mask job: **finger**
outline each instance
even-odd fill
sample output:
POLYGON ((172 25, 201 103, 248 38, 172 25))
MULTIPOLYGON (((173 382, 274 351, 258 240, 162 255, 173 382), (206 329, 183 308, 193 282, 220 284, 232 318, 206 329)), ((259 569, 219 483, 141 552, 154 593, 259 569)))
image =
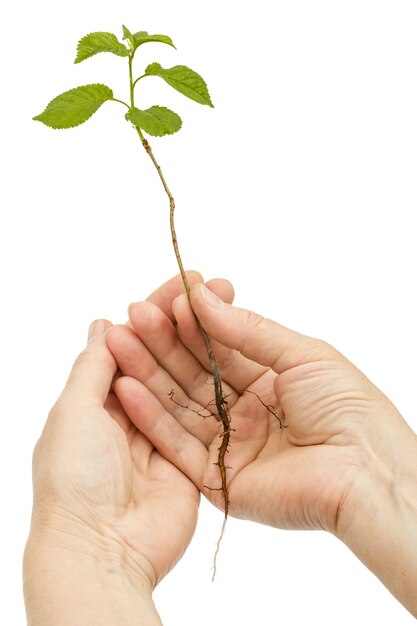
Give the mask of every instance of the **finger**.
POLYGON ((324 342, 302 335, 248 310, 235 307, 225 303, 203 285, 199 284, 193 287, 191 293, 191 302, 194 310, 207 332, 215 339, 232 349, 236 350, 249 359, 265 366, 271 367, 275 372, 280 373, 303 363, 320 360, 334 359, 338 352, 333 348, 324 342))
MULTIPOLYGON (((212 338, 212 347, 224 381, 240 394, 264 374, 268 368, 248 359, 237 351, 212 338)), ((173 304, 173 310, 177 323, 177 331, 182 343, 192 352, 205 369, 210 370, 210 365, 203 339, 188 299, 184 294, 177 297, 173 304)))
POLYGON ((204 445, 195 437, 187 432, 164 408, 155 396, 143 385, 138 381, 129 377, 123 377, 118 379, 114 385, 116 393, 126 413, 139 430, 166 459, 172 463, 194 482, 197 487, 201 487, 208 456, 208 452, 204 445))
MULTIPOLYGON (((202 404, 192 400, 173 377, 163 368, 133 331, 125 326, 114 326, 106 335, 107 343, 123 374, 139 381, 155 396, 163 407, 187 430, 200 439, 205 445, 209 445, 219 428, 218 422, 212 414, 216 407, 205 406, 214 399, 212 385, 204 385, 207 400, 202 404)), ((181 362, 176 364, 178 370, 183 370, 185 366, 181 362)), ((147 302, 147 306, 152 307, 163 316, 162 311, 147 302)), ((202 367, 198 364, 200 371, 202 367)))
POLYGON ((105 336, 106 329, 111 327, 111 323, 105 320, 96 320, 90 327, 88 344, 84 351, 76 359, 61 397, 84 404, 98 404, 102 407, 108 395, 117 366, 113 356, 106 345, 105 336))
MULTIPOLYGON (((166 370, 191 399, 203 406, 207 406, 214 397, 211 372, 204 368, 198 360, 182 343, 173 324, 163 312, 155 305, 149 302, 142 302, 130 306, 129 311, 131 323, 136 334, 158 362, 162 368, 166 370)), ((238 396, 230 386, 225 383, 223 392, 229 399, 231 407, 236 401, 238 396)), ((184 298, 188 300, 185 294, 184 298)))
POLYGON ((221 279, 212 279, 204 283, 207 288, 214 293, 225 302, 229 304, 233 304, 235 294, 233 286, 231 282, 226 279, 220 278, 221 279))
POLYGON ((114 420, 120 427, 126 435, 129 442, 132 438, 133 434, 136 429, 129 418, 126 414, 121 406, 119 401, 116 395, 113 390, 111 390, 104 404, 104 408, 107 412, 114 420))
MULTIPOLYGON (((172 302, 181 294, 185 294, 185 287, 181 275, 179 274, 168 281, 160 287, 147 298, 147 300, 157 305, 174 324, 176 322, 172 312, 172 302)), ((226 279, 212 279, 206 282, 206 286, 210 289, 226 302, 232 303, 234 299, 234 289, 232 284, 226 279)), ((186 274, 188 282, 190 286, 203 282, 203 278, 200 273, 193 271, 187 271, 186 274)))
MULTIPOLYGON (((149 295, 146 300, 155 303, 173 322, 174 320, 172 313, 172 301, 179 295, 184 292, 185 287, 180 273, 166 282, 149 295)), ((203 278, 200 273, 192 270, 186 272, 187 279, 189 284, 192 285, 198 282, 203 282, 203 278)), ((128 327, 133 328, 129 318, 125 323, 128 327)))
MULTIPOLYGON (((181 275, 180 273, 166 282, 148 296, 147 300, 158 306, 173 322, 174 320, 172 313, 172 301, 185 290, 185 289, 181 275)), ((186 272, 187 279, 190 285, 203 282, 203 277, 199 272, 191 270, 186 272)))
MULTIPOLYGON (((148 296, 147 300, 157 305, 168 317, 175 324, 175 319, 172 312, 172 302, 178 296, 186 290, 180 273, 174 277, 165 283, 148 296)), ((225 279, 212 279, 205 284, 227 303, 232 303, 234 298, 234 289, 231 283, 225 279)), ((186 272, 187 279, 190 286, 199 282, 203 282, 203 278, 200 273, 191 270, 186 272)), ((132 327, 130 319, 126 323, 127 327, 132 327)))

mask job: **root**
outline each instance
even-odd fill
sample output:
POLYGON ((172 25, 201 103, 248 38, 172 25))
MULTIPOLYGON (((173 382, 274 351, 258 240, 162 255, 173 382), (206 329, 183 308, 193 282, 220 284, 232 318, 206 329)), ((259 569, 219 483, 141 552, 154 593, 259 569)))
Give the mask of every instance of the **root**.
POLYGON ((168 394, 169 398, 178 406, 185 409, 195 413, 200 417, 204 419, 209 417, 213 417, 219 420, 219 416, 216 414, 209 411, 208 407, 215 405, 215 401, 213 400, 206 404, 206 406, 199 409, 198 410, 194 409, 187 405, 182 404, 174 399, 174 388, 168 394), (208 411, 208 414, 206 415, 203 414, 202 411, 208 411))
POLYGON ((212 582, 214 582, 215 576, 216 578, 217 568, 217 558, 219 551, 221 542, 223 538, 227 521, 227 517, 225 516, 223 520, 221 531, 219 538, 216 545, 216 548, 213 561, 213 567, 212 582))
POLYGON ((268 405, 264 403, 260 396, 254 392, 250 390, 246 389, 245 392, 248 393, 255 395, 262 405, 277 419, 279 423, 280 429, 287 428, 289 426, 284 424, 282 419, 279 416, 276 411, 276 407, 272 405, 268 405))

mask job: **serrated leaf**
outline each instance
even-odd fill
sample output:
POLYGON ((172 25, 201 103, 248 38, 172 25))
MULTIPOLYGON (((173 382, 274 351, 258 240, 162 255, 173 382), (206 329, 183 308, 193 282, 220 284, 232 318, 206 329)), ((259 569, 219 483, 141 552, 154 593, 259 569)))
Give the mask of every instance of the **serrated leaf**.
POLYGON ((151 42, 158 42, 167 44, 177 49, 173 43, 171 38, 167 36, 158 34, 153 35, 149 35, 146 31, 140 31, 133 35, 135 43, 135 49, 144 43, 151 42))
POLYGON ((132 122, 135 126, 139 127, 152 136, 162 136, 175 133, 175 132, 179 131, 182 125, 182 120, 177 114, 168 108, 155 105, 145 110, 141 110, 135 107, 131 108, 125 116, 127 120, 132 122))
POLYGON ((99 108, 104 102, 113 98, 113 93, 111 89, 103 84, 91 84, 72 89, 59 95, 50 102, 41 114, 33 118, 33 120, 39 121, 52 128, 57 129, 71 128, 80 125, 89 119, 99 108))
POLYGON ((125 45, 119 42, 117 38, 114 34, 106 32, 95 32, 87 35, 80 40, 77 47, 77 55, 74 63, 78 63, 99 53, 104 52, 109 52, 119 56, 124 57, 129 55, 129 51, 125 45))
POLYGON ((123 35, 123 40, 128 40, 131 44, 133 48, 135 44, 133 35, 132 34, 127 28, 126 26, 122 25, 123 35))
POLYGON ((210 98, 206 83, 200 75, 186 66, 180 65, 165 69, 158 63, 152 63, 145 68, 145 74, 158 76, 164 79, 168 84, 181 93, 191 99, 201 104, 207 105, 211 107, 214 107, 210 98))

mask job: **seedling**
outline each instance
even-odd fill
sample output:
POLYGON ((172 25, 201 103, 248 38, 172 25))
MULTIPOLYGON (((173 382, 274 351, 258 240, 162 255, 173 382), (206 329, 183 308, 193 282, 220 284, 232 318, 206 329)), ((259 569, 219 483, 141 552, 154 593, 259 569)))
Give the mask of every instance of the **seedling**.
MULTIPOLYGON (((108 52, 121 57, 125 57, 128 63, 130 104, 114 97, 112 89, 105 84, 90 84, 74 88, 59 95, 52 100, 41 114, 33 118, 54 129, 65 129, 75 127, 85 122, 107 101, 118 102, 127 109, 125 117, 133 126, 138 135, 143 146, 155 166, 169 200, 170 210, 170 225, 173 247, 186 292, 190 300, 190 287, 187 279, 179 250, 174 221, 175 202, 145 134, 160 137, 178 132, 183 124, 178 114, 168 108, 155 105, 143 111, 135 106, 135 91, 139 81, 148 76, 157 76, 179 92, 197 103, 213 107, 206 83, 200 75, 186 66, 180 65, 164 69, 157 61, 149 64, 142 75, 135 78, 133 72, 133 61, 138 48, 146 43, 157 42, 175 47, 170 37, 163 35, 149 35, 145 30, 133 34, 123 25, 123 38, 121 43, 114 34, 106 32, 97 32, 86 35, 79 41, 75 63, 79 63, 101 52, 108 52)), ((227 406, 227 400, 223 393, 221 376, 209 337, 196 315, 197 324, 204 341, 213 377, 215 395, 216 417, 222 426, 221 443, 218 452, 218 465, 224 502, 224 520, 216 554, 224 531, 229 509, 229 502, 225 456, 230 444, 231 419, 227 406)))

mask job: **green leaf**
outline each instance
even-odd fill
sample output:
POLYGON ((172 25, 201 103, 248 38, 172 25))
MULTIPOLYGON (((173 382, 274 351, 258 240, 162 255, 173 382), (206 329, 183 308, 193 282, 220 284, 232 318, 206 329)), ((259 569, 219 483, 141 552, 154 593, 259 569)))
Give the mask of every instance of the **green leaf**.
POLYGON ((133 48, 135 47, 135 43, 134 38, 132 34, 127 28, 127 27, 123 25, 122 27, 123 33, 123 40, 128 40, 133 48))
POLYGON ((182 125, 182 120, 176 113, 165 107, 153 106, 148 109, 141 110, 134 107, 130 109, 125 116, 127 120, 132 122, 137 127, 141 128, 150 135, 155 136, 162 136, 175 133, 175 132, 179 131, 182 125))
POLYGON ((129 51, 125 45, 119 42, 117 38, 114 34, 106 32, 96 32, 87 35, 80 40, 77 47, 77 55, 74 63, 79 63, 88 58, 98 53, 105 52, 110 52, 118 56, 124 57, 129 55, 129 51))
POLYGON ((141 39, 148 37, 148 33, 145 31, 140 31, 134 34, 134 35, 138 40, 141 39))
POLYGON ((101 84, 89 84, 91 85, 81 86, 62 93, 52 100, 41 114, 33 118, 33 120, 39 121, 52 128, 57 129, 71 128, 80 125, 89 119, 99 108, 104 102, 113 98, 113 93, 111 89, 105 85, 101 84))
POLYGON ((153 35, 149 35, 146 31, 140 31, 133 35, 135 43, 135 49, 144 43, 151 42, 158 42, 167 44, 177 49, 173 43, 171 38, 167 36, 158 34, 153 35))
POLYGON ((207 86, 203 78, 194 71, 187 67, 182 65, 175 66, 164 70, 159 63, 152 63, 145 68, 145 74, 158 76, 162 78, 171 86, 184 95, 201 104, 208 105, 214 107, 211 101, 207 86))

